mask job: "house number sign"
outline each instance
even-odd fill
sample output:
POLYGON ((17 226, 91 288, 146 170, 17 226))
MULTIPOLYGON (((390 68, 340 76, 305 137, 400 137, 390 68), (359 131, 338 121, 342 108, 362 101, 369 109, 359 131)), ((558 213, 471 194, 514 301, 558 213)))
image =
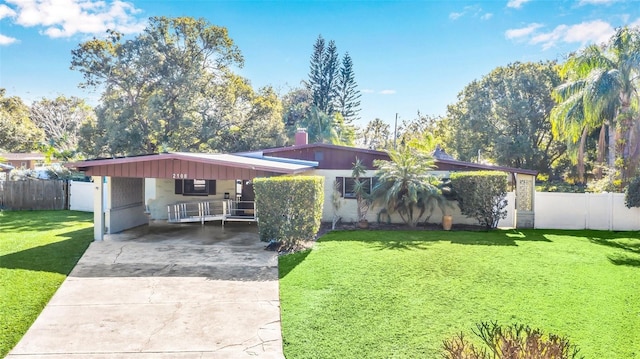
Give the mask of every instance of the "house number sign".
POLYGON ((172 176, 173 179, 186 179, 188 178, 188 174, 184 173, 173 173, 172 176))

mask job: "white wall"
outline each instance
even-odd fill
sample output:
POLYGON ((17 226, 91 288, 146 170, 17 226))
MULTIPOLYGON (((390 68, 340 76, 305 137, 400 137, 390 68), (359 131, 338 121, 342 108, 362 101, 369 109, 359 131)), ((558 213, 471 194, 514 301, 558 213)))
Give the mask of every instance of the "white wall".
POLYGON ((559 193, 537 192, 535 199, 535 228, 558 229, 586 229, 609 230, 640 230, 640 208, 627 208, 624 204, 624 194, 620 193, 559 193))
POLYGON ((109 234, 116 233, 148 223, 148 218, 145 214, 145 209, 143 200, 144 194, 144 179, 134 178, 117 178, 109 177, 106 184, 108 196, 107 196, 105 216, 105 225, 109 234))
POLYGON ((172 204, 181 203, 196 203, 206 201, 210 201, 223 200, 225 191, 229 193, 233 200, 236 193, 235 180, 216 180, 216 194, 205 196, 185 196, 181 194, 175 194, 175 181, 172 179, 147 179, 145 185, 145 205, 151 219, 156 220, 166 220, 168 217, 167 206, 172 204))
POLYGON ((94 211, 93 205, 94 201, 93 194, 94 188, 94 184, 90 182, 85 182, 69 181, 69 209, 77 211, 92 212, 94 211))
MULTIPOLYGON (((336 177, 351 177, 352 170, 312 170, 314 171, 305 172, 304 175, 315 175, 325 177, 324 190, 325 203, 324 203, 322 221, 331 222, 334 215, 334 209, 332 204, 333 184, 336 177)), ((343 223, 357 222, 357 200, 350 198, 340 198, 340 208, 337 213, 343 223)), ((499 222, 499 227, 512 227, 514 222, 515 194, 511 192, 507 194, 508 207, 507 205, 508 212, 507 217, 499 222)), ((459 208, 455 202, 447 210, 448 214, 453 215, 453 224, 477 224, 476 220, 462 215, 459 208)), ((369 209, 367 216, 367 221, 375 223, 378 219, 378 215, 382 209, 379 205, 369 209)), ((442 214, 439 208, 436 208, 430 218, 428 223, 441 223, 442 214)), ((404 223, 397 213, 391 216, 391 223, 404 223)), ((371 177, 375 176, 376 170, 370 170, 362 177, 371 177)))

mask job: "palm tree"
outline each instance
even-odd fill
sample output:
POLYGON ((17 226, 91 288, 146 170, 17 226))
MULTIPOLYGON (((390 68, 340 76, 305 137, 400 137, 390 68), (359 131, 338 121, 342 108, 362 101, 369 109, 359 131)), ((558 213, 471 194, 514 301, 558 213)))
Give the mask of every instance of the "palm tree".
POLYGON ((625 27, 617 30, 606 46, 592 45, 575 54, 571 55, 561 70, 561 75, 568 80, 553 92, 560 104, 552 111, 551 119, 556 135, 562 138, 569 139, 574 143, 587 132, 606 125, 608 134, 608 165, 611 170, 615 167, 616 149, 620 150, 621 155, 628 160, 628 173, 634 171, 638 161, 637 130, 636 108, 638 104, 637 83, 640 67, 640 34, 638 30, 625 27))
POLYGON ((434 169, 434 161, 432 156, 414 150, 406 146, 401 152, 393 150, 389 152, 390 161, 376 160, 374 163, 377 168, 378 181, 373 192, 374 203, 380 203, 390 214, 398 213, 404 222, 414 228, 425 213, 432 210, 437 205, 441 205, 443 198, 437 184, 439 180, 429 172, 434 169))
POLYGON ((338 114, 330 115, 323 112, 316 106, 311 106, 307 115, 299 122, 299 126, 306 128, 309 138, 312 143, 324 143, 340 145, 353 145, 354 131, 350 126, 345 125, 342 116, 338 114))

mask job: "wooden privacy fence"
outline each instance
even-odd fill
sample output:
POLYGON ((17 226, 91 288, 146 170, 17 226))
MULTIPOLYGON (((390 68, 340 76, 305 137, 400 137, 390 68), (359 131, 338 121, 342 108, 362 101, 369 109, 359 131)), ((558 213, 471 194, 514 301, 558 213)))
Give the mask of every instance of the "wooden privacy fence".
POLYGON ((19 181, 0 181, 0 209, 13 210, 58 210, 67 209, 68 203, 68 185, 66 181, 54 180, 23 180, 19 181))

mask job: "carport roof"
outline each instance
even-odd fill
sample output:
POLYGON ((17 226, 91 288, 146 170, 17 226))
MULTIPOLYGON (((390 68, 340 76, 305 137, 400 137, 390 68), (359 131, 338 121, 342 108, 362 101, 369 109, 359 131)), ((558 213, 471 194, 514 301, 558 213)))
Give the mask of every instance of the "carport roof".
POLYGON ((116 158, 96 159, 70 163, 65 166, 87 172, 87 175, 95 175, 117 177, 178 178, 192 178, 213 179, 244 178, 244 176, 262 176, 274 174, 295 174, 310 170, 317 166, 317 162, 307 161, 292 161, 288 159, 269 158, 269 159, 230 154, 190 153, 177 152, 154 154, 116 158))

